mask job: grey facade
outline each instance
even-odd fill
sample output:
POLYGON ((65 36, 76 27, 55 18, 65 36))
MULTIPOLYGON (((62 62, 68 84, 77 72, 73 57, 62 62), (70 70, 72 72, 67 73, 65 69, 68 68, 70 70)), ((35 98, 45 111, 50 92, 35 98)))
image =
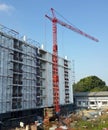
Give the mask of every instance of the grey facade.
MULTIPOLYGON (((24 37, 23 38, 19 38, 19 34, 15 31, 7 28, 2 25, 0 25, 0 118, 2 118, 6 116, 7 119, 7 113, 10 113, 8 117, 15 117, 12 115, 17 115, 16 113, 18 112, 18 116, 21 115, 19 116, 25 115, 26 111, 32 114, 36 113, 35 109, 41 110, 42 108, 42 112, 45 107, 53 107, 53 96, 52 75, 52 54, 46 51, 37 45, 35 45, 35 42, 30 41, 24 37), (5 116, 3 115, 1 114, 5 114, 5 116)), ((68 106, 68 107, 72 105, 73 101, 72 85, 71 74, 71 62, 68 60, 60 57, 58 58, 59 64, 59 78, 60 100, 60 105, 64 107, 68 106)))

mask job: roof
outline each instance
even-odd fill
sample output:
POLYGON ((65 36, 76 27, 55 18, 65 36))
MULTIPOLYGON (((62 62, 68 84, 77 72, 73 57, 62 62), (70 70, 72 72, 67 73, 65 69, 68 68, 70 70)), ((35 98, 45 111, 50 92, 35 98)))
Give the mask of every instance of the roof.
POLYGON ((108 91, 103 91, 99 92, 78 92, 74 93, 74 96, 108 96, 108 91))

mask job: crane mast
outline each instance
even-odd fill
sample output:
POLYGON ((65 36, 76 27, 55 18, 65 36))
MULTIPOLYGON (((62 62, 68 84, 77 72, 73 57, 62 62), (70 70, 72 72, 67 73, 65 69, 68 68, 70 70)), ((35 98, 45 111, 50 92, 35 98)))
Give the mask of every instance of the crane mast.
POLYGON ((72 26, 73 25, 66 24, 68 23, 63 22, 57 18, 56 17, 54 11, 53 7, 52 9, 51 7, 52 16, 54 17, 51 17, 47 15, 44 16, 47 17, 52 23, 53 43, 53 48, 52 61, 53 65, 52 63, 52 71, 53 87, 53 102, 56 114, 57 113, 61 112, 60 111, 59 95, 59 82, 58 67, 58 51, 57 36, 57 23, 60 24, 60 25, 65 27, 75 32, 88 38, 95 41, 96 42, 100 41, 99 40, 92 36, 91 36, 88 34, 77 28, 72 26))
POLYGON ((58 52, 57 37, 57 20, 55 16, 53 11, 55 10, 51 9, 53 17, 52 21, 52 25, 53 29, 52 27, 53 33, 53 48, 52 61, 53 65, 52 63, 52 69, 53 73, 52 71, 53 85, 53 102, 56 114, 57 112, 58 114, 60 110, 59 101, 59 83, 58 68, 58 52))

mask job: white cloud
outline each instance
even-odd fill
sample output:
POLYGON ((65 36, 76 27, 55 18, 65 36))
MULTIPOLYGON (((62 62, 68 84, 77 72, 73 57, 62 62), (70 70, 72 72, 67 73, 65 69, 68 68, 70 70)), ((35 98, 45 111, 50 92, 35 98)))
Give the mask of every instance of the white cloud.
POLYGON ((14 9, 14 7, 10 5, 4 4, 6 3, 0 3, 0 13, 2 11, 3 12, 7 12, 8 13, 14 9))

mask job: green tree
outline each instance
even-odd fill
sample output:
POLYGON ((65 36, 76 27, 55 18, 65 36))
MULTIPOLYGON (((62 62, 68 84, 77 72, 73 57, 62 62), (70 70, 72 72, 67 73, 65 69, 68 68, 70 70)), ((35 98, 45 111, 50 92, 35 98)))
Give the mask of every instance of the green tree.
POLYGON ((106 86, 106 83, 96 76, 89 76, 87 77, 86 77, 82 79, 78 82, 75 84, 73 84, 73 91, 76 92, 85 92, 92 91, 90 92, 104 91, 108 91, 108 86, 106 86))

